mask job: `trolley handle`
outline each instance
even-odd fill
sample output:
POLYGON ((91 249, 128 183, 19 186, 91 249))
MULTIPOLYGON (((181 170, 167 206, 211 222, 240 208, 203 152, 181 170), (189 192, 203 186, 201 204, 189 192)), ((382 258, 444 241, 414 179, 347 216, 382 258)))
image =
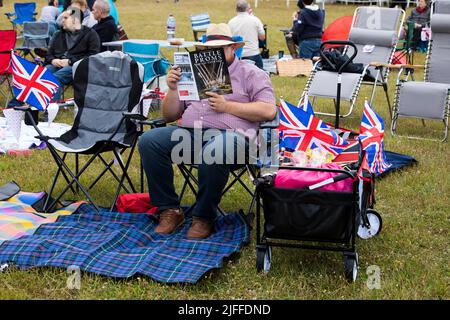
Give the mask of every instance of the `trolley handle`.
POLYGON ((347 65, 351 63, 356 56, 357 54, 357 49, 356 45, 352 42, 351 41, 333 40, 329 40, 331 41, 326 41, 321 44, 320 49, 320 53, 321 59, 325 60, 332 68, 340 74, 342 73, 342 69, 343 71, 347 65), (339 69, 337 69, 336 65, 332 63, 329 59, 324 53, 324 47, 328 45, 341 45, 350 46, 354 49, 353 53, 349 59, 343 63, 339 69))

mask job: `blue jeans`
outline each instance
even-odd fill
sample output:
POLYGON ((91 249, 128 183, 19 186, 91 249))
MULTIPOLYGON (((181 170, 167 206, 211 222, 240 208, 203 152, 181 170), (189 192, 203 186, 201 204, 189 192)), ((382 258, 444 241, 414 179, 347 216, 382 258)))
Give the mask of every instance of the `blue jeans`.
POLYGON ((198 177, 199 187, 195 206, 192 211, 194 215, 212 223, 216 217, 217 209, 221 199, 222 192, 228 180, 230 171, 236 169, 240 165, 226 164, 206 164, 203 158, 200 162, 196 161, 199 156, 215 150, 218 152, 222 151, 223 163, 235 163, 239 154, 247 154, 244 150, 248 148, 248 143, 243 135, 232 132, 219 131, 206 141, 201 140, 199 151, 195 146, 194 139, 194 130, 175 126, 150 129, 140 137, 138 147, 148 183, 149 192, 152 203, 157 206, 159 212, 166 209, 177 208, 181 205, 174 186, 173 162, 181 163, 172 158, 172 150, 184 140, 180 139, 170 139, 176 134, 182 134, 188 141, 188 147, 179 151, 177 146, 176 155, 180 155, 185 159, 190 159, 182 163, 198 163, 198 177), (233 156, 226 150, 227 138, 232 138, 232 144, 233 156))
POLYGON ((242 59, 245 59, 254 61, 256 66, 261 69, 263 69, 263 62, 262 58, 260 54, 258 54, 258 55, 246 57, 242 57, 242 59))
POLYGON ((320 56, 320 47, 322 42, 321 39, 307 39, 302 41, 301 41, 299 45, 299 58, 307 59, 311 59, 316 56, 320 56))
POLYGON ((71 84, 73 80, 72 73, 72 66, 62 67, 64 68, 58 68, 50 64, 45 66, 47 69, 52 72, 52 73, 60 83, 60 86, 57 91, 54 95, 52 100, 54 101, 61 100, 62 92, 62 86, 65 85, 71 84))

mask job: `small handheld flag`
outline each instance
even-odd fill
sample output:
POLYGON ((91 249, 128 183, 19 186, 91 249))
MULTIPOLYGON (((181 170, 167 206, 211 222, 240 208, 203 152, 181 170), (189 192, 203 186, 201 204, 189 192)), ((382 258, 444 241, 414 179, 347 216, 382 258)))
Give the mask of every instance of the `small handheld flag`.
POLYGON ((321 120, 317 118, 312 114, 305 111, 301 108, 296 107, 282 100, 281 99, 280 108, 280 124, 281 138, 280 147, 284 147, 293 150, 305 151, 308 149, 322 148, 329 152, 335 156, 339 154, 348 146, 348 142, 334 132, 321 120))
POLYGON ((378 175, 382 173, 391 166, 387 161, 384 151, 384 144, 383 140, 384 134, 384 121, 379 115, 375 113, 370 105, 366 100, 364 108, 363 116, 360 128, 360 136, 358 137, 361 143, 362 147, 366 152, 368 170, 372 173, 378 175))
POLYGON ((13 91, 17 100, 28 104, 40 110, 45 110, 59 87, 58 81, 50 71, 43 67, 29 61, 28 61, 13 53, 12 56, 13 91))

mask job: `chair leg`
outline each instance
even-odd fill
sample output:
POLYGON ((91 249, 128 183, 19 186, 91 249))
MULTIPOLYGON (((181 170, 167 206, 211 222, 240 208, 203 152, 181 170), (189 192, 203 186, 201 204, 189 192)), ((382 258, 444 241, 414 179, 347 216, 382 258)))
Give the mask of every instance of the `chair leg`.
MULTIPOLYGON (((111 168, 114 163, 114 160, 113 160, 108 163, 107 162, 102 156, 103 155, 99 154, 99 158, 105 166, 105 167, 103 170, 91 184, 88 189, 90 191, 103 176, 108 170, 116 180, 116 181, 120 182, 120 178, 117 175, 111 168)), ((127 193, 131 193, 130 192, 126 187, 124 184, 124 189, 127 193)), ((124 149, 120 152, 123 153, 125 149, 124 149)))
MULTIPOLYGON (((131 189, 133 193, 135 193, 137 192, 130 178, 126 169, 127 169, 122 161, 120 155, 120 151, 119 153, 115 150, 113 150, 113 152, 115 156, 118 160, 118 163, 125 179, 126 179, 129 184, 131 189)), ((132 158, 132 153, 133 155, 135 145, 133 146, 128 159, 130 159, 131 156, 132 158)))
POLYGON ((63 160, 58 154, 54 148, 50 146, 49 149, 57 163, 57 165, 61 167, 61 171, 63 168, 67 174, 69 174, 72 179, 59 195, 52 203, 49 207, 50 211, 56 205, 61 198, 72 186, 75 182, 79 186, 80 190, 85 194, 88 199, 95 208, 97 212, 101 212, 100 211, 94 200, 92 198, 87 190, 83 186, 79 180, 79 178, 81 175, 94 160, 99 154, 96 154, 85 164, 78 174, 74 174, 63 160))
POLYGON ((391 104, 389 95, 388 90, 388 85, 387 83, 383 83, 382 85, 385 93, 388 105, 389 113, 391 121, 392 119, 392 106, 391 104))
MULTIPOLYGON (((79 171, 79 154, 76 153, 75 156, 75 174, 78 175, 79 171)), ((76 187, 75 185, 77 193, 79 192, 79 188, 77 184, 76 187)))
MULTIPOLYGON (((131 182, 131 181, 127 172, 128 169, 134 152, 135 147, 137 143, 137 139, 136 139, 131 149, 130 154, 128 158, 124 167, 123 168, 121 164, 122 171, 123 170, 121 178, 112 204, 110 209, 111 213, 113 210, 121 189, 124 188, 124 179, 126 178, 131 182)), ((133 189, 134 193, 136 193, 136 190, 135 190, 133 185, 131 183, 131 188, 133 189)), ((117 152, 115 149, 114 151, 113 151, 116 156, 117 152)), ((118 162, 121 163, 121 161, 118 162)))
POLYGON ((189 186, 195 197, 196 195, 197 197, 197 192, 195 187, 192 183, 191 181, 193 181, 195 185, 199 186, 198 185, 198 181, 192 173, 193 167, 191 166, 188 171, 188 169, 182 164, 178 166, 178 167, 185 180, 179 199, 181 203, 182 198, 184 195, 186 187, 189 186))

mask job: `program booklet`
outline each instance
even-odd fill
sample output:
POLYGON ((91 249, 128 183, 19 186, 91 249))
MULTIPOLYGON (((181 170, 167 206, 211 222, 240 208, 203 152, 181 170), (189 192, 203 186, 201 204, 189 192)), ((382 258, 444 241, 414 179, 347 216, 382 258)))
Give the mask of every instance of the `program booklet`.
POLYGON ((199 100, 208 98, 205 92, 215 92, 222 95, 232 93, 232 87, 228 69, 224 53, 223 48, 212 49, 190 52, 174 52, 174 64, 181 68, 181 78, 178 84, 178 93, 181 101, 190 100, 199 100))

